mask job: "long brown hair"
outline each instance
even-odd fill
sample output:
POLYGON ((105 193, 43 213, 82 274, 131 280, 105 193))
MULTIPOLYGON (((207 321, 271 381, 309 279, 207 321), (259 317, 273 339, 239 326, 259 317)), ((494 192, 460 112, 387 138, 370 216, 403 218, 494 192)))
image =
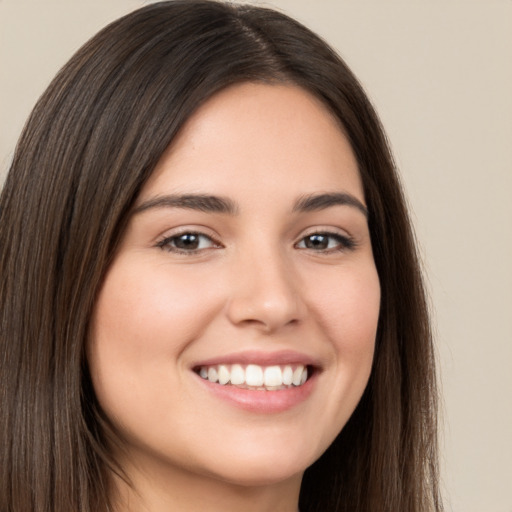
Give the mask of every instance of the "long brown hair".
POLYGON ((363 90, 344 62, 315 34, 283 14, 263 8, 198 0, 180 0, 149 5, 109 25, 78 51, 51 84, 37 104, 23 132, 0 199, 0 379, 1 407, 0 430, 0 511, 5 512, 99 512, 109 510, 109 472, 118 470, 107 449, 108 422, 98 405, 90 381, 84 351, 92 308, 104 275, 124 229, 133 202, 164 151, 194 110, 214 93, 231 84, 245 81, 284 82, 297 84, 319 98, 339 118, 357 159, 365 190, 374 255, 382 289, 381 308, 373 369, 366 391, 351 419, 324 455, 304 475, 300 498, 300 512, 431 512, 442 510, 437 484, 436 389, 433 351, 424 291, 413 236, 397 174, 380 123, 363 90))

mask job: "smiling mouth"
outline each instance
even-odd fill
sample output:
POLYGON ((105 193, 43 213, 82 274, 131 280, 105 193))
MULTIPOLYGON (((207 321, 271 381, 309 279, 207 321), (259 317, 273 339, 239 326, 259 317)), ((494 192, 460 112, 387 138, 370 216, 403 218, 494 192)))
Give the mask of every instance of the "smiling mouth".
POLYGON ((243 365, 239 364, 220 364, 216 365, 200 366, 193 370, 203 379, 215 384, 226 386, 234 386, 242 389, 268 391, 277 391, 301 386, 305 384, 313 372, 313 368, 308 365, 282 365, 262 366, 254 364, 243 365))

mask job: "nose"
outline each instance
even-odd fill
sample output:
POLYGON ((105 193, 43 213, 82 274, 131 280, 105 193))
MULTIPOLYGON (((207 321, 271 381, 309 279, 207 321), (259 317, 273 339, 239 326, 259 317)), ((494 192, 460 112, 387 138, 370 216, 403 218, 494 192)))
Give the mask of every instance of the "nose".
POLYGON ((252 326, 266 333, 271 333, 283 327, 298 323, 304 318, 306 307, 299 292, 300 283, 297 278, 290 263, 276 251, 266 251, 264 255, 259 251, 247 251, 251 253, 245 258, 240 257, 234 264, 235 268, 231 268, 232 284, 230 297, 227 308, 227 314, 231 322, 239 326, 252 326))

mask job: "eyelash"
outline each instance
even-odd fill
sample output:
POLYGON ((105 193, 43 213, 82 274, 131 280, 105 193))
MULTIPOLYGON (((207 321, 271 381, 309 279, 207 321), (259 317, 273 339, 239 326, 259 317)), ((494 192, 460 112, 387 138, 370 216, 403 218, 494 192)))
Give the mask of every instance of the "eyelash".
POLYGON ((160 248, 167 251, 179 254, 192 255, 196 254, 199 252, 210 248, 202 248, 184 249, 171 245, 181 238, 188 236, 197 237, 197 239, 206 239, 212 244, 211 247, 219 248, 223 246, 211 236, 197 231, 188 230, 164 238, 155 245, 160 248))
MULTIPOLYGON (((205 250, 212 248, 221 248, 222 244, 209 235, 191 230, 189 230, 166 237, 157 243, 156 246, 169 252, 187 255, 194 255, 205 250), (195 247, 191 249, 184 249, 172 245, 179 239, 185 237, 195 237, 199 244, 201 243, 200 239, 207 239, 211 245, 208 247, 195 247)), ((310 250, 316 253, 323 254, 328 254, 354 250, 356 247, 356 241, 350 237, 335 233, 324 231, 320 231, 306 234, 294 245, 301 250, 310 250), (336 247, 328 247, 325 249, 316 250, 311 247, 297 247, 302 243, 306 243, 307 238, 310 240, 314 237, 324 237, 328 239, 328 246, 333 239, 336 243, 336 247)))
MULTIPOLYGON (((336 247, 331 247, 326 249, 322 249, 318 251, 314 249, 306 247, 300 248, 305 250, 309 249, 322 254, 327 254, 348 251, 356 249, 356 243, 354 239, 348 236, 342 235, 338 233, 334 233, 326 231, 318 231, 316 232, 310 233, 303 237, 295 246, 297 246, 307 240, 316 237, 324 237, 331 240, 333 240, 337 243, 336 247)), ((328 240, 328 246, 331 242, 328 240)))

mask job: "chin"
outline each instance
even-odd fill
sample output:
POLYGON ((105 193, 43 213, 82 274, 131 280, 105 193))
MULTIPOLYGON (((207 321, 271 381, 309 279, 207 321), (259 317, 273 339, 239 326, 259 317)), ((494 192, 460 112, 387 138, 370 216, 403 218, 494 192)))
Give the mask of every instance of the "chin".
POLYGON ((302 475, 309 464, 292 464, 281 460, 275 461, 240 461, 229 468, 217 468, 215 472, 210 474, 209 476, 227 483, 233 485, 244 487, 257 487, 277 485, 292 480, 301 480, 302 475))
POLYGON ((235 453, 225 454, 221 462, 218 457, 216 463, 211 469, 209 475, 232 484, 244 486, 263 486, 275 484, 292 479, 301 479, 303 473, 323 452, 317 453, 304 443, 291 447, 285 443, 280 443, 280 446, 267 446, 260 444, 253 444, 254 450, 247 450, 247 445, 235 453))

